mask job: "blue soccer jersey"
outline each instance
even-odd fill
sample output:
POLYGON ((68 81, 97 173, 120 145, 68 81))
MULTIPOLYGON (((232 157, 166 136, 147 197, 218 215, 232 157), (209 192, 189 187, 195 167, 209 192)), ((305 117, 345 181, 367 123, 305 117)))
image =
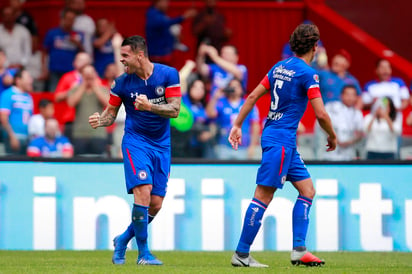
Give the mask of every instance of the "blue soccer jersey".
POLYGON ((147 80, 143 80, 135 74, 124 74, 117 78, 111 88, 111 93, 110 104, 117 105, 124 104, 126 113, 125 130, 124 140, 138 140, 159 148, 170 148, 170 123, 168 118, 165 118, 151 112, 136 110, 134 104, 136 98, 141 94, 146 95, 150 102, 154 104, 166 104, 168 97, 181 97, 180 88, 179 76, 176 69, 160 64, 154 63, 154 69, 152 74, 147 80))
POLYGON ((16 136, 20 138, 24 138, 28 136, 28 122, 33 113, 33 101, 31 95, 27 93, 22 91, 14 86, 12 86, 4 91, 1 95, 0 102, 0 112, 9 113, 9 122, 16 136))
POLYGON ((278 188, 282 188, 285 181, 297 182, 309 178, 310 176, 296 148, 296 133, 299 122, 305 111, 309 99, 321 97, 319 86, 319 78, 314 69, 309 66, 301 59, 297 57, 292 57, 276 64, 263 79, 261 83, 271 94, 271 104, 261 141, 263 151, 261 165, 258 171, 257 178, 257 184, 278 188))
POLYGON ((296 147, 296 133, 299 122, 305 112, 308 100, 317 97, 321 97, 319 87, 319 78, 314 69, 305 63, 302 59, 296 57, 292 57, 275 64, 261 82, 269 91, 271 95, 271 103, 264 130, 262 136, 262 145, 266 142, 272 142, 292 147, 296 147))

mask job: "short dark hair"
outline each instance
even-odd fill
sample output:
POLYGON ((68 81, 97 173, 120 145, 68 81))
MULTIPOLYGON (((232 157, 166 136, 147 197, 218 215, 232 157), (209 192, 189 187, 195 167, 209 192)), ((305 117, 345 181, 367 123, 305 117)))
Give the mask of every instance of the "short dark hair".
POLYGON ((385 61, 389 63, 391 66, 391 63, 388 59, 384 58, 380 58, 376 61, 375 68, 378 68, 381 63, 385 61))
POLYGON ((296 55, 301 56, 309 52, 318 41, 320 38, 320 34, 318 29, 316 25, 312 24, 299 24, 296 28, 290 37, 289 43, 291 47, 292 51, 296 53, 296 55))
POLYGON ((142 36, 136 35, 132 36, 131 36, 124 39, 121 46, 130 46, 133 52, 143 51, 144 55, 144 56, 148 57, 148 53, 146 40, 142 36))
POLYGON ((40 108, 44 108, 51 104, 53 104, 51 103, 53 102, 48 99, 43 98, 43 99, 40 100, 38 104, 39 109, 40 108))
POLYGON ((357 87, 353 84, 346 84, 342 87, 341 92, 342 95, 346 89, 350 88, 355 89, 356 93, 357 91, 357 87))
POLYGON ((72 10, 67 8, 65 8, 61 11, 60 16, 60 18, 64 18, 65 17, 67 13, 71 13, 75 14, 76 13, 72 10))
POLYGON ((13 78, 13 84, 16 85, 16 83, 17 79, 21 79, 24 71, 25 71, 24 67, 23 69, 18 69, 13 78))

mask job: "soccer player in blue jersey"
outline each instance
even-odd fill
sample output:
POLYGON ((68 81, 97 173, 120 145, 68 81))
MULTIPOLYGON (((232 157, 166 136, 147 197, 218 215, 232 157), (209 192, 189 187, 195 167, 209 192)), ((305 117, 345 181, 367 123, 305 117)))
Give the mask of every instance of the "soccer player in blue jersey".
POLYGON ((161 261, 154 257, 149 250, 147 241, 148 235, 148 225, 160 209, 165 195, 170 168, 171 155, 169 118, 177 117, 180 109, 181 95, 179 77, 177 70, 171 67, 157 63, 153 63, 149 60, 146 42, 142 36, 131 36, 124 40, 121 47, 121 61, 125 68, 125 73, 116 79, 112 85, 108 107, 100 114, 96 112, 89 117, 89 123, 94 128, 111 125, 114 121, 122 102, 125 108, 126 117, 122 149, 127 192, 134 195, 134 202, 132 212, 132 222, 124 233, 114 239, 115 248, 112 260, 113 264, 124 264, 127 244, 135 236, 139 252, 137 264, 162 265, 161 261))
POLYGON ((301 24, 293 32, 290 39, 290 45, 296 55, 278 63, 273 67, 248 97, 230 132, 229 141, 235 150, 242 141, 242 124, 249 113, 253 108, 259 98, 267 92, 271 93, 271 105, 261 139, 262 151, 262 158, 261 165, 258 171, 254 196, 246 212, 242 231, 236 251, 231 260, 232 266, 251 267, 268 267, 258 262, 249 255, 250 248, 260 227, 265 210, 271 201, 276 190, 281 189, 286 181, 290 181, 299 193, 293 211, 293 250, 291 254, 291 262, 295 265, 303 264, 309 266, 318 266, 324 264, 324 262, 306 250, 305 241, 309 219, 309 212, 315 192, 312 180, 296 148, 296 133, 299 122, 306 108, 309 99, 320 125, 327 133, 327 150, 331 151, 335 149, 337 141, 330 119, 324 107, 319 88, 318 76, 310 64, 316 51, 319 38, 319 32, 317 26, 310 24, 301 24))

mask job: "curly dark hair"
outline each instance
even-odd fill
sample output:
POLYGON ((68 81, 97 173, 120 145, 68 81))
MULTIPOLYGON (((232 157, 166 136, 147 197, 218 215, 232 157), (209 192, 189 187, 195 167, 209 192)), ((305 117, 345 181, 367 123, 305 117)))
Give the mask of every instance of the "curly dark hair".
POLYGON ((299 24, 296 28, 292 34, 289 41, 292 51, 296 53, 296 55, 301 56, 309 52, 318 41, 320 38, 320 34, 318 29, 316 25, 312 24, 299 24))

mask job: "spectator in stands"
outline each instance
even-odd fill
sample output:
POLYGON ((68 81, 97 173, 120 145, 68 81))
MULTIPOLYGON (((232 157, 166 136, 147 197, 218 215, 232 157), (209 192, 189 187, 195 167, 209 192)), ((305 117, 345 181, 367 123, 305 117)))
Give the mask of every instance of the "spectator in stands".
POLYGON ((197 69, 200 74, 211 81, 212 86, 210 96, 213 97, 216 90, 223 89, 228 86, 229 82, 235 78, 240 80, 242 85, 242 89, 246 91, 247 85, 247 69, 245 65, 238 64, 239 58, 238 52, 236 47, 232 45, 225 45, 221 50, 220 55, 215 47, 204 44, 202 44, 199 48, 197 59, 197 69), (205 59, 208 55, 213 62, 213 64, 206 64, 205 59))
POLYGON ((73 157, 73 146, 65 136, 60 136, 59 126, 57 120, 53 118, 49 118, 44 121, 44 130, 45 134, 30 141, 27 150, 27 156, 32 157, 47 157, 52 158, 58 157, 65 158, 69 158, 73 157))
POLYGON ((197 42, 196 49, 198 49, 202 42, 214 47, 219 51, 220 51, 224 44, 228 41, 231 36, 232 32, 229 28, 225 26, 225 16, 216 9, 217 0, 204 0, 205 7, 197 14, 193 20, 192 27, 192 31, 193 35, 197 38, 197 42))
MULTIPOLYGON (((108 142, 111 148, 110 151, 110 156, 114 158, 122 158, 121 144, 124 133, 124 129, 126 116, 126 112, 123 103, 119 109, 115 122, 110 126, 106 128, 108 135, 108 142)), ((102 83, 109 91, 115 79, 119 76, 124 73, 124 67, 120 61, 120 51, 121 45, 123 41, 123 37, 118 33, 117 33, 112 37, 111 41, 113 49, 114 63, 109 64, 107 65, 104 74, 104 78, 102 79, 102 83)))
POLYGON ((401 113, 408 105, 410 96, 409 91, 403 80, 400 78, 392 76, 392 70, 390 62, 386 59, 379 59, 376 65, 376 74, 379 80, 373 80, 367 83, 366 84, 362 96, 363 103, 365 108, 369 109, 375 102, 384 97, 388 97, 392 100, 395 107, 399 115, 403 115, 401 113))
POLYGON ((54 117, 54 106, 53 102, 47 99, 41 99, 38 104, 39 113, 34 115, 30 117, 28 125, 28 131, 30 140, 31 140, 38 137, 43 137, 45 134, 45 120, 49 119, 54 117))
POLYGON ((325 105, 325 108, 331 119, 335 131, 337 135, 337 145, 336 150, 326 153, 324 146, 322 145, 326 139, 326 136, 321 129, 318 123, 316 123, 315 130, 315 140, 317 143, 317 148, 316 150, 319 160, 340 160, 344 161, 353 160, 359 157, 360 153, 357 152, 357 144, 362 140, 363 136, 364 121, 362 112, 356 108, 358 98, 357 93, 356 86, 352 85, 345 85, 341 92, 341 100, 330 102, 325 105))
POLYGON ((44 42, 43 63, 43 74, 44 76, 48 75, 49 84, 48 89, 49 91, 54 92, 59 81, 63 74, 73 70, 73 62, 77 53, 83 51, 83 34, 74 30, 73 26, 76 15, 73 11, 66 9, 62 11, 60 27, 53 28, 47 32, 44 42), (46 63, 47 57, 49 61, 48 69, 46 63))
POLYGON ((10 0, 9 2, 9 6, 10 6, 13 12, 15 18, 15 22, 24 26, 29 31, 30 35, 31 35, 33 52, 38 49, 38 31, 36 23, 30 13, 23 9, 23 6, 25 2, 25 0, 10 0))
POLYGON ((172 54, 175 48, 176 42, 176 38, 171 31, 171 27, 174 25, 179 24, 185 20, 193 17, 197 14, 195 9, 190 9, 186 11, 182 15, 175 18, 170 18, 167 14, 169 4, 169 0, 153 0, 152 6, 147 10, 146 17, 146 22, 145 29, 148 48, 150 59, 154 62, 162 63, 172 65, 172 54))
POLYGON ((5 7, 2 11, 2 24, 0 24, 0 46, 5 52, 9 63, 8 66, 10 68, 18 68, 20 69, 27 65, 31 55, 32 50, 32 46, 31 37, 29 31, 22 25, 16 23, 15 21, 16 19, 12 7, 5 7))
POLYGON ((73 11, 76 15, 73 26, 73 30, 80 32, 84 34, 83 47, 86 52, 91 56, 93 56, 93 44, 92 40, 96 30, 95 22, 90 16, 84 13, 86 6, 85 0, 66 0, 66 5, 67 9, 73 11))
POLYGON ((390 97, 384 97, 376 100, 371 111, 365 118, 364 128, 366 133, 366 145, 367 159, 393 160, 397 158, 399 136, 401 135, 402 129, 402 119, 397 111, 393 101, 390 97))
POLYGON ((76 155, 83 154, 103 155, 106 151, 107 141, 107 134, 106 130, 102 128, 98 129, 94 129, 89 126, 88 121, 89 113, 100 109, 102 112, 107 103, 109 98, 109 94, 106 88, 102 85, 97 73, 92 65, 87 65, 82 70, 82 82, 72 88, 69 92, 67 100, 68 105, 76 109, 76 118, 73 124, 73 143, 76 155))
POLYGON ((32 91, 32 87, 33 79, 27 70, 20 70, 15 74, 14 85, 9 88, 2 93, 0 99, 0 119, 2 126, 6 153, 11 154, 16 154, 25 155, 28 141, 28 122, 33 113, 33 101, 29 92, 32 91))
POLYGON ((86 66, 91 64, 91 59, 89 55, 85 52, 81 52, 76 55, 73 64, 74 70, 66 73, 62 76, 57 85, 55 92, 55 117, 59 122, 60 126, 64 128, 64 135, 72 141, 72 124, 75 119, 75 108, 71 107, 67 104, 67 99, 69 91, 75 86, 80 84, 82 81, 82 77, 81 70, 86 66))
POLYGON ((219 131, 218 135, 218 139, 215 151, 218 159, 251 159, 256 158, 257 152, 256 150, 259 143, 260 127, 259 113, 257 107, 254 107, 252 112, 247 116, 246 120, 243 124, 242 132, 247 133, 242 135, 242 141, 237 150, 233 150, 228 140, 229 133, 232 127, 232 123, 236 118, 245 101, 243 98, 244 92, 241 81, 237 79, 232 79, 226 88, 217 90, 209 102, 206 109, 208 116, 212 119, 216 119, 216 123, 219 131))
POLYGON ((117 32, 113 22, 109 22, 107 18, 102 18, 97 21, 97 25, 96 32, 93 38, 94 56, 94 65, 99 76, 103 78, 107 65, 114 63, 115 59, 114 53, 114 49, 112 43, 112 38, 117 32))
POLYGON ((350 74, 348 70, 350 66, 351 62, 351 56, 345 49, 341 49, 332 57, 330 69, 322 70, 319 71, 320 85, 320 89, 324 103, 326 104, 330 102, 339 101, 341 98, 341 91, 345 85, 353 85, 356 87, 357 95, 358 95, 357 108, 361 109, 361 89, 358 80, 354 76, 350 74))
POLYGON ((1 47, 0 50, 0 95, 6 89, 10 87, 13 83, 13 77, 14 75, 17 71, 17 69, 11 68, 7 68, 7 58, 5 53, 3 49, 1 47))
POLYGON ((171 119, 171 127, 172 157, 212 158, 215 158, 213 147, 214 143, 214 138, 216 134, 216 127, 210 124, 210 119, 207 117, 205 108, 206 102, 206 84, 201 80, 197 74, 190 74, 196 66, 195 62, 191 60, 187 60, 185 64, 179 72, 180 81, 182 96, 181 111, 177 119, 171 119), (180 116, 185 114, 187 111, 185 119, 180 116), (185 125, 180 124, 185 122, 185 125))

